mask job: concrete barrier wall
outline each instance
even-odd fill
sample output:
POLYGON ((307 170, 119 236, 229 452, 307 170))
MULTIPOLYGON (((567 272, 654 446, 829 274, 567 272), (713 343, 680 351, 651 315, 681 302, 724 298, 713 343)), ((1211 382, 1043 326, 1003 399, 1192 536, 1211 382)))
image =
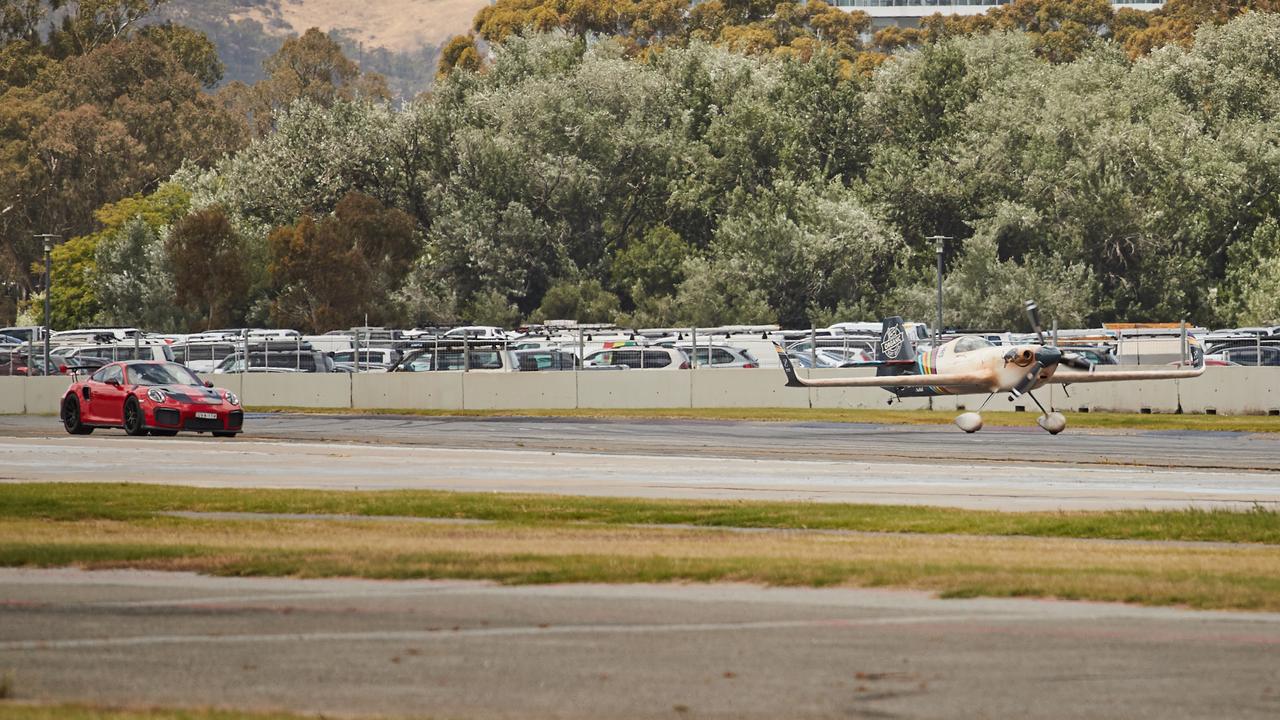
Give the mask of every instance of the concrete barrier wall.
POLYGON ((576 374, 580 377, 590 373, 575 374, 571 372, 503 373, 476 373, 460 373, 463 396, 462 401, 466 409, 512 409, 531 408, 564 409, 576 407, 578 394, 576 374))
MULTIPOLYGON (((392 373, 307 375, 277 374, 211 375, 214 385, 236 391, 246 405, 366 409, 435 409, 783 407, 906 409, 931 407, 942 411, 976 410, 986 395, 949 396, 888 402, 891 394, 879 388, 787 388, 778 369, 705 369, 694 371, 605 371, 520 373, 444 372, 409 374, 392 373)), ((1210 367, 1200 379, 1081 384, 1065 389, 1054 385, 1036 392, 1041 401, 1064 411, 1177 412, 1231 414, 1280 414, 1280 368, 1210 367)), ((70 382, 66 377, 0 378, 0 413, 57 413, 59 400, 70 382)), ((1000 394, 987 402, 986 411, 1038 411, 1028 398, 1012 401, 1000 394)), ((867 371, 814 370, 813 378, 871 373, 867 371)))
POLYGON ((1280 413, 1280 368, 1234 367, 1207 368, 1205 375, 1200 378, 1178 381, 1178 391, 1184 412, 1199 413, 1214 411, 1219 414, 1265 414, 1280 413))
MULTIPOLYGON (((629 370, 605 370, 577 372, 578 407, 603 409, 614 408, 692 408, 692 385, 695 372, 674 370, 629 370)), ((726 372, 723 370, 706 370, 707 373, 726 372)))
POLYGON ((463 372, 429 372, 424 373, 365 373, 350 375, 352 407, 360 409, 464 409, 463 372))
POLYGON ((25 390, 26 382, 21 378, 0 377, 0 414, 21 414, 26 412, 25 403, 25 390))
MULTIPOLYGON (((352 394, 350 375, 343 373, 316 375, 297 373, 249 373, 242 376, 239 394, 243 404, 259 406, 277 406, 323 408, 351 408, 352 394)), ((215 376, 215 385, 227 386, 233 383, 219 383, 224 376, 215 376)))
POLYGON ((781 369, 730 369, 724 368, 699 370, 694 372, 691 381, 691 406, 696 407, 811 407, 810 391, 785 387, 781 369))

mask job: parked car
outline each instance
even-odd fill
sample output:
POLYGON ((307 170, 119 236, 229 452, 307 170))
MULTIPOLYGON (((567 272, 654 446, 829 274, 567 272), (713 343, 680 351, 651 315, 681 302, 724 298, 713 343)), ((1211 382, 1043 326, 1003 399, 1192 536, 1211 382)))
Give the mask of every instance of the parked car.
POLYGON ((1280 366, 1280 347, 1272 346, 1244 346, 1230 348, 1213 353, 1206 356, 1206 363, 1210 360, 1220 360, 1244 366, 1262 366, 1275 367, 1280 366))
POLYGON ((43 326, 13 326, 11 327, 0 328, 0 335, 2 335, 14 338, 21 343, 43 340, 44 330, 43 326))
MULTIPOLYGON (((371 347, 367 348, 363 347, 358 352, 360 364, 362 368, 368 365, 380 365, 384 367, 392 367, 402 359, 402 354, 399 350, 392 348, 371 347)), ((330 353, 330 356, 336 365, 354 365, 356 361, 357 350, 343 350, 330 353)))
POLYGON ((24 347, 23 351, 13 347, 0 348, 0 376, 56 375, 64 372, 66 366, 51 358, 45 363, 41 351, 37 349, 33 356, 28 354, 24 347))
POLYGON ((235 354, 244 348, 234 342, 224 341, 189 341, 172 344, 171 349, 174 361, 184 365, 194 372, 201 373, 211 373, 228 356, 235 354))
POLYGON ((171 436, 180 431, 210 432, 219 437, 233 437, 242 430, 243 412, 238 399, 233 392, 214 388, 183 366, 171 362, 127 361, 108 364, 87 378, 75 380, 62 398, 60 416, 65 430, 72 435, 87 435, 97 428, 121 427, 130 435, 138 436, 147 434, 171 436))
MULTIPOLYGON (((875 347, 879 337, 843 337, 837 336, 825 338, 819 336, 816 340, 816 344, 819 349, 831 349, 843 352, 850 350, 861 350, 869 356, 874 355, 875 347)), ((785 345, 788 353, 800 354, 807 353, 814 344, 811 339, 803 339, 785 345)))
MULTIPOLYGON (((300 351, 292 350, 271 350, 257 351, 251 346, 249 352, 249 372, 267 371, 286 372, 327 373, 335 370, 333 361, 325 354, 319 351, 304 348, 300 351)), ((217 374, 228 373, 238 373, 246 371, 243 353, 237 352, 224 358, 213 371, 217 374)))
POLYGON ((633 369, 689 369, 690 365, 689 359, 681 349, 644 346, 625 346, 602 349, 589 354, 584 358, 582 364, 584 368, 603 366, 623 366, 633 369))
POLYGON ((495 341, 493 340, 504 340, 509 339, 506 331, 501 328, 493 326, 464 326, 454 328, 444 333, 443 338, 460 340, 464 337, 470 339, 495 341))
POLYGON ((861 348, 819 347, 816 351, 819 357, 830 366, 837 367, 854 367, 868 362, 873 359, 873 354, 861 348))
POLYGON ((71 365, 81 358, 102 358, 113 362, 127 360, 152 360, 164 362, 173 362, 176 358, 171 346, 165 343, 148 340, 136 343, 130 342, 71 346, 71 349, 58 354, 71 365))
POLYGON ((142 338, 145 334, 141 329, 130 327, 106 327, 102 328, 84 328, 50 333, 51 344, 60 345, 91 344, 111 343, 122 343, 126 341, 131 341, 136 337, 142 338))
POLYGON ((511 363, 506 351, 497 346, 488 346, 472 348, 451 345, 438 347, 430 347, 412 351, 406 354, 404 358, 389 371, 394 372, 459 371, 464 370, 464 363, 469 371, 507 371, 511 369, 511 363))
POLYGON ((384 373, 389 371, 394 366, 381 363, 367 362, 360 362, 358 369, 355 362, 334 362, 334 372, 346 372, 350 373, 361 372, 367 372, 384 373))
POLYGON ((698 367, 726 368, 756 368, 760 366, 759 361, 747 350, 726 345, 714 345, 700 344, 695 347, 691 342, 676 342, 673 347, 680 350, 687 356, 695 360, 698 367))
POLYGON ((535 348, 515 351, 510 353, 513 359, 512 366, 516 371, 545 371, 574 370, 580 368, 581 362, 574 353, 551 348, 535 348))
POLYGON ((1065 353, 1073 353, 1086 360, 1096 366, 1105 365, 1115 365, 1119 364, 1117 358, 1110 348, 1094 346, 1079 346, 1061 345, 1058 349, 1065 353))

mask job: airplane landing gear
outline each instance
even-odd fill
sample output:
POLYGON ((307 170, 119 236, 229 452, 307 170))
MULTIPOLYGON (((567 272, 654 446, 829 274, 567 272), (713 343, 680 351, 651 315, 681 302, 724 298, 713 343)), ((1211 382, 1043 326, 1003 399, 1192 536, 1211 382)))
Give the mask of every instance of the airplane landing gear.
POLYGON ((977 411, 963 413, 956 418, 954 422, 960 429, 969 434, 974 433, 983 428, 983 420, 980 414, 995 393, 991 393, 988 397, 982 404, 977 411))
POLYGON ((957 426, 965 432, 971 434, 980 430, 983 426, 983 420, 981 416, 978 412, 967 412, 958 416, 954 421, 957 426))
POLYGON ((1055 435, 1063 431, 1066 426, 1066 420, 1063 414, 1056 412, 1050 412, 1038 417, 1037 422, 1040 426, 1051 434, 1055 435))
POLYGON ((1032 399, 1041 410, 1043 414, 1037 419, 1037 423, 1045 430, 1053 435, 1057 435, 1065 429, 1066 425, 1066 417, 1060 413, 1047 411, 1041 403, 1029 392, 1025 394, 1032 399))

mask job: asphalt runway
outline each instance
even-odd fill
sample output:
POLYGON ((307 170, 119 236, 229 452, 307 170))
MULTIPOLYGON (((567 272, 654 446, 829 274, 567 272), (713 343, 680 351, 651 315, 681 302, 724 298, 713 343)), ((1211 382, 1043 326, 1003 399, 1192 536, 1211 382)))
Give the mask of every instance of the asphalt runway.
POLYGON ((839 589, 767 589, 745 586, 503 586, 472 582, 396 582, 203 577, 180 573, 0 570, 0 672, 9 672, 13 698, 138 705, 287 709, 326 715, 387 715, 447 718, 1160 718, 1275 718, 1280 713, 1280 615, 1206 612, 1115 605, 1015 600, 938 600, 915 592, 839 589))
POLYGON ((120 431, 100 431, 89 437, 68 437, 52 417, 0 416, 0 482, 85 481, 175 483, 206 486, 353 489, 428 489, 549 493, 595 496, 764 499, 917 504, 1012 510, 1280 506, 1280 436, 1248 433, 1073 431, 1054 437, 1036 428, 990 428, 970 437, 950 426, 914 427, 856 424, 518 418, 451 418, 250 414, 246 421, 247 434, 231 441, 186 435, 175 438, 129 438, 120 431))

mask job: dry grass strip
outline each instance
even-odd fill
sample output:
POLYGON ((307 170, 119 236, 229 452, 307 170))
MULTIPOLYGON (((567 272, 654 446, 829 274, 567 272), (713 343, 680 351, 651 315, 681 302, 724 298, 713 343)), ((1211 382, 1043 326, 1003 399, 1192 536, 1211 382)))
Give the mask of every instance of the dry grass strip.
POLYGON ((0 523, 0 565, 17 566, 127 567, 245 575, 490 579, 506 583, 586 582, 701 582, 738 581, 777 585, 884 586, 930 590, 946 596, 1033 596, 1228 609, 1280 610, 1280 547, 1259 545, 1129 543, 1050 538, 792 532, 742 533, 723 530, 582 525, 529 526, 509 524, 445 526, 409 522, 309 521, 238 521, 155 518, 151 519, 62 521, 18 520, 0 523))

